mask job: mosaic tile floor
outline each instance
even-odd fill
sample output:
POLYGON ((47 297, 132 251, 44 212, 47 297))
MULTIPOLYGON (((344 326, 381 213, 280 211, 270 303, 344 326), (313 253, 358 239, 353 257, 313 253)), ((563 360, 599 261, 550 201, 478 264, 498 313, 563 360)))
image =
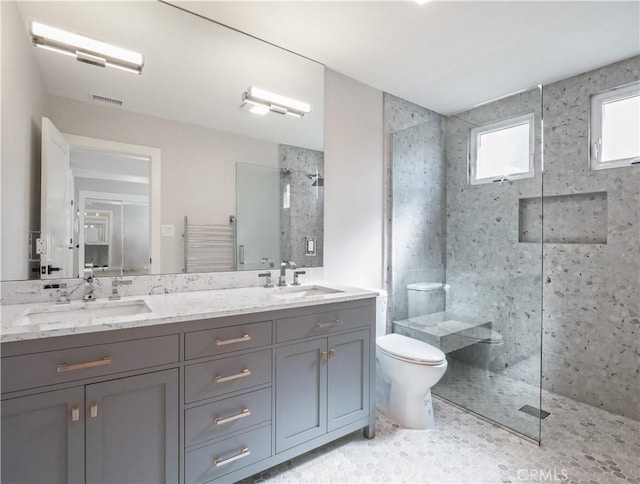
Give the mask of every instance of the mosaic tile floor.
POLYGON ((434 399, 438 427, 432 430, 420 431, 403 429, 381 415, 377 419, 377 434, 375 439, 367 440, 358 432, 253 477, 245 482, 291 482, 330 483, 353 482, 470 483, 549 482, 586 483, 640 483, 640 423, 548 392, 543 392, 543 407, 552 414, 543 421, 542 438, 544 443, 539 447, 495 425, 488 423, 441 400, 434 399))

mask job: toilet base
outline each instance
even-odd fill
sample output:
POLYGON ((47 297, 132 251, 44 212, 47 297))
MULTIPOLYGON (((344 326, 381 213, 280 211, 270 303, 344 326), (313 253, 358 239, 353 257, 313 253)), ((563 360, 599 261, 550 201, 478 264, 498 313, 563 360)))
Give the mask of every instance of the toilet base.
POLYGON ((380 413, 393 420, 405 428, 421 430, 435 428, 435 420, 432 397, 430 389, 425 395, 407 395, 406 391, 401 391, 398 388, 394 389, 390 379, 380 367, 379 363, 376 361, 376 408, 380 413))
POLYGON ((431 391, 429 390, 426 395, 415 395, 408 397, 400 392, 391 392, 388 417, 400 424, 402 427, 420 430, 435 428, 435 421, 431 391))

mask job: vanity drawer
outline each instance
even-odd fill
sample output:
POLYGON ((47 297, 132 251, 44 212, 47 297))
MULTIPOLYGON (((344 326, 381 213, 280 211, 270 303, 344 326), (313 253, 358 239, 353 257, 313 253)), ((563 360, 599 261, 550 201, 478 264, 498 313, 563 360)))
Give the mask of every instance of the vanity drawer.
POLYGON ((185 458, 185 483, 204 483, 221 477, 225 475, 271 456, 271 426, 267 426, 208 446, 187 452, 185 458))
POLYGON ((210 356, 272 344, 272 321, 267 321, 248 324, 187 333, 185 336, 185 354, 186 359, 193 359, 203 357, 210 356))
POLYGON ((317 336, 321 336, 332 332, 368 326, 371 324, 371 315, 369 306, 352 308, 338 309, 333 311, 317 313, 302 316, 280 319, 276 321, 276 338, 278 343, 308 337, 317 336))
POLYGON ((188 403, 225 394, 231 392, 270 382, 272 374, 272 349, 225 358, 208 362, 190 365, 185 367, 185 402, 188 403))
POLYGON ((173 363, 179 361, 179 335, 165 336, 46 352, 2 358, 2 393, 61 383, 98 376, 173 363))
POLYGON ((271 387, 241 395, 224 400, 185 410, 185 446, 190 446, 218 438, 230 433, 258 424, 270 421, 271 417, 271 387))

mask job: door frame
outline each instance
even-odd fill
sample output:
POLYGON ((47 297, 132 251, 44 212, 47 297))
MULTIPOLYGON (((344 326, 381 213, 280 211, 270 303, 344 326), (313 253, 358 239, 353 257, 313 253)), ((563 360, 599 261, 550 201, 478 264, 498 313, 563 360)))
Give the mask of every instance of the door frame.
POLYGON ((149 198, 150 224, 150 255, 149 274, 161 274, 161 268, 161 149, 153 147, 130 144, 107 140, 63 133, 70 145, 70 152, 74 149, 88 149, 96 151, 104 151, 147 158, 150 162, 149 198))

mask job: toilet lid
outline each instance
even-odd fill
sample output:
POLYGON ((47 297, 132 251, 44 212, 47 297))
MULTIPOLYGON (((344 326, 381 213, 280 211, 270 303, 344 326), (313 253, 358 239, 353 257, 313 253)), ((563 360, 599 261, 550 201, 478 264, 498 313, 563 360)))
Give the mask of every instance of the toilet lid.
POLYGON ((377 338, 376 342, 378 349, 389 356, 426 365, 437 365, 443 363, 446 359, 445 355, 440 349, 421 341, 398 334, 390 334, 377 338))

